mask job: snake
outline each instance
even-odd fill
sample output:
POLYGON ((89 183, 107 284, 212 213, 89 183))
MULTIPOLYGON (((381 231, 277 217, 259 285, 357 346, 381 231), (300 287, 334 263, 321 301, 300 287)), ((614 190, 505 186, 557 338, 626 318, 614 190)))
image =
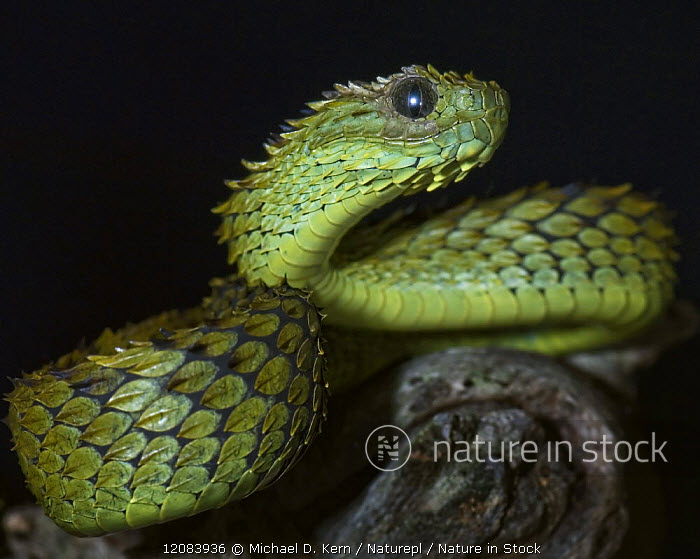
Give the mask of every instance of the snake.
POLYGON ((440 213, 417 206, 372 214, 403 196, 441 189, 464 179, 472 169, 488 163, 503 140, 510 113, 510 96, 495 82, 415 64, 383 78, 337 84, 265 143, 265 161, 242 161, 248 172, 244 179, 227 181, 230 196, 212 210, 221 217, 217 240, 227 246, 231 275, 211 280, 211 292, 197 308, 165 312, 117 331, 105 330, 97 340, 15 380, 9 395, 9 424, 16 453, 29 490, 57 525, 75 536, 93 536, 170 521, 224 505, 270 486, 295 464, 322 429, 330 394, 342 393, 401 359, 457 345, 502 346, 554 356, 619 343, 647 328, 673 301, 677 241, 668 212, 659 201, 634 190, 630 184, 603 186, 577 183, 555 188, 543 183, 482 200, 472 196, 440 213))

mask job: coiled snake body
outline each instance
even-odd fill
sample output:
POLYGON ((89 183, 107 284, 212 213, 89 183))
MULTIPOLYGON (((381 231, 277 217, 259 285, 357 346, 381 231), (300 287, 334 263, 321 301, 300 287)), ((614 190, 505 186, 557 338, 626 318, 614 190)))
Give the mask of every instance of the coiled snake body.
POLYGON ((251 173, 241 181, 229 181, 233 194, 214 210, 224 217, 218 233, 237 275, 212 281, 213 292, 200 307, 182 312, 169 312, 113 333, 108 329, 96 342, 18 380, 8 397, 14 446, 30 489, 56 524, 76 535, 94 535, 171 520, 225 504, 271 484, 298 459, 319 430, 326 411, 326 392, 343 390, 401 357, 457 344, 498 345, 555 354, 608 344, 634 334, 655 319, 673 298, 674 235, 659 204, 624 185, 613 187, 524 188, 503 197, 478 202, 472 199, 416 225, 413 216, 396 214, 373 225, 359 224, 365 216, 399 196, 446 186, 489 160, 503 139, 509 112, 509 97, 496 83, 413 65, 377 82, 340 84, 266 147, 270 158, 260 163, 243 162, 251 173))

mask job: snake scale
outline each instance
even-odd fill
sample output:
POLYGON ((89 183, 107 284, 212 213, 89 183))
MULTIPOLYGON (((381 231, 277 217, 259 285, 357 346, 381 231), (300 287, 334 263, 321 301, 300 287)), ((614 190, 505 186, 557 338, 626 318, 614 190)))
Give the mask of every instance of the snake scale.
POLYGON ((675 236, 662 205, 624 185, 609 187, 572 185, 556 189, 541 184, 488 200, 471 199, 424 220, 405 210, 373 223, 362 219, 399 196, 446 187, 490 160, 505 134, 510 106, 509 95, 496 84, 453 72, 441 73, 429 65, 404 67, 401 72, 373 81, 338 85, 266 144, 267 160, 243 163, 250 172, 243 180, 229 181, 230 197, 213 210, 222 216, 218 241, 226 244, 235 275, 212 281, 212 293, 199 308, 171 311, 117 331, 106 330, 97 341, 15 381, 8 398, 14 447, 29 488, 49 515, 61 528, 80 536, 92 536, 171 520, 223 505, 270 485, 295 463, 320 430, 329 391, 340 392, 400 358, 457 344, 499 345, 555 355, 617 342, 642 329, 657 317, 673 298, 675 236))

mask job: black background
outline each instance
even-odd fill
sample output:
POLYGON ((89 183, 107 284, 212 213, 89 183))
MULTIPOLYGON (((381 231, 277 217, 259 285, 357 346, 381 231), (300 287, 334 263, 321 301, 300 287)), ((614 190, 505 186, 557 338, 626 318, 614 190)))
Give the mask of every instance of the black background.
MULTIPOLYGON (((700 275, 697 166, 697 20, 680 4, 658 3, 652 12, 636 6, 596 9, 588 2, 547 5, 529 1, 513 12, 509 3, 451 2, 399 3, 360 7, 360 3, 279 5, 236 7, 231 3, 194 3, 184 11, 173 3, 92 7, 27 8, 3 13, 3 73, 8 97, 3 104, 4 182, 1 193, 2 290, 0 360, 7 376, 15 376, 71 349, 82 338, 168 308, 195 305, 206 291, 208 278, 226 273, 225 251, 212 236, 218 220, 208 209, 228 195, 221 179, 242 177, 240 158, 259 159, 266 135, 334 82, 392 74, 405 64, 431 62, 440 70, 474 71, 479 79, 496 79, 512 96, 511 122, 506 140, 492 162, 448 193, 457 200, 470 193, 499 192, 546 179, 557 185, 580 179, 612 184, 629 181, 645 192, 655 194, 677 213, 676 226, 682 239, 679 294, 696 301, 700 275)), ((668 355, 654 370, 641 374, 639 416, 643 433, 653 430, 670 441, 670 464, 660 468, 660 499, 631 496, 642 507, 657 507, 659 520, 638 520, 626 549, 645 549, 649 557, 678 554, 695 546, 694 505, 698 479, 692 453, 696 448, 697 339, 668 355)), ((13 459, 3 452, 4 498, 13 502, 26 497, 13 459)))

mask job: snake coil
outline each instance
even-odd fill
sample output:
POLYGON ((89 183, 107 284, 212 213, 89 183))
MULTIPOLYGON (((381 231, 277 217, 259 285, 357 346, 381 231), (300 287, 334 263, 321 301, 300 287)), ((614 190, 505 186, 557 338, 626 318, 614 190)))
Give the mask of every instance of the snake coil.
POLYGON ((212 281, 213 292, 199 308, 159 315, 115 333, 108 330, 87 349, 78 350, 18 380, 8 398, 14 447, 29 488, 56 524, 76 535, 91 536, 171 520, 223 505, 271 484, 295 463, 319 431, 326 409, 327 389, 342 391, 399 357, 458 344, 504 346, 555 354, 612 343, 634 334, 658 317, 673 297, 675 236, 659 203, 632 191, 630 185, 551 188, 541 185, 485 201, 470 200, 417 224, 414 216, 399 214, 367 226, 362 219, 399 196, 440 188, 463 179, 472 168, 488 162, 504 137, 510 105, 508 95, 496 84, 453 72, 441 73, 429 65, 404 67, 401 72, 369 83, 351 82, 324 94, 326 99, 308 104, 312 111, 266 143, 267 161, 243 163, 250 172, 244 180, 227 182, 233 193, 213 211, 223 215, 218 240, 228 245, 229 262, 237 268, 234 276, 212 281))

